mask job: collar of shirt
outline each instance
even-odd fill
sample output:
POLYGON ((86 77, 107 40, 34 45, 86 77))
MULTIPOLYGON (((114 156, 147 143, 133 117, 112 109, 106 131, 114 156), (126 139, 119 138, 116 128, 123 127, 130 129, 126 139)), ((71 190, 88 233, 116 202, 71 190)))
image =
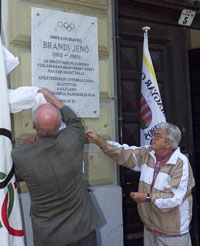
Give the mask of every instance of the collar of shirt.
POLYGON ((159 158, 156 156, 156 165, 159 165, 160 167, 167 163, 167 162, 170 158, 172 154, 173 154, 175 150, 171 150, 169 153, 164 156, 159 158))
POLYGON ((160 158, 157 158, 156 156, 156 163, 154 169, 153 178, 152 185, 153 185, 157 176, 159 172, 161 167, 165 165, 170 158, 173 153, 175 150, 171 150, 169 153, 164 156, 160 158))

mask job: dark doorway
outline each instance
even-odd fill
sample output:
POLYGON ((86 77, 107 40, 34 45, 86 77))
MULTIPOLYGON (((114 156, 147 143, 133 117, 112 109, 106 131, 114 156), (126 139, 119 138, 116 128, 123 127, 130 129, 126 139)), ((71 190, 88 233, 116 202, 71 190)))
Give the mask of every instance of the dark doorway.
MULTIPOLYGON (((192 126, 189 71, 188 60, 188 32, 186 28, 180 26, 169 23, 156 22, 155 14, 158 20, 162 19, 162 13, 157 9, 148 9, 148 16, 146 6, 119 0, 116 11, 118 24, 117 34, 118 68, 118 81, 119 129, 119 142, 131 145, 140 145, 139 135, 140 131, 140 85, 142 58, 143 34, 142 27, 147 26, 151 27, 149 34, 149 46, 163 102, 167 120, 179 126, 182 132, 182 139, 180 147, 183 153, 187 154, 192 161, 193 155, 192 126)), ((120 173, 123 196, 124 239, 124 246, 135 245, 139 246, 143 244, 143 226, 137 213, 137 206, 129 197, 130 191, 137 191, 138 178, 140 174, 132 171, 125 168, 121 168, 120 173)), ((193 236, 193 245, 198 245, 198 239, 193 236)))
MULTIPOLYGON (((194 166, 193 166, 196 184, 195 191, 196 189, 196 194, 200 193, 199 192, 200 188, 200 178, 199 180, 200 174, 199 164, 200 162, 200 109, 199 105, 200 91, 200 49, 194 49, 189 51, 189 60, 190 76, 191 98, 192 109, 193 127, 193 141, 194 149, 193 147, 194 153, 194 166)), ((195 201, 194 212, 193 212, 197 219, 196 227, 199 232, 200 228, 200 198, 198 195, 196 197, 195 201)))

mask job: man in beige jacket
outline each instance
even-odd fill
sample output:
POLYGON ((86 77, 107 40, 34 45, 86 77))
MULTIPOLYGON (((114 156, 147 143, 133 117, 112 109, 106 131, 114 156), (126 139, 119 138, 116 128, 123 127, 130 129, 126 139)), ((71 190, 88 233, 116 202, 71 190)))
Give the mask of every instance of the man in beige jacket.
POLYGON ((131 192, 130 195, 133 200, 138 203, 138 212, 144 224, 144 246, 191 246, 191 241, 189 231, 189 226, 192 215, 192 189, 195 183, 191 167, 188 158, 180 152, 178 145, 181 139, 181 133, 178 127, 172 124, 163 122, 157 125, 157 129, 152 138, 152 142, 150 146, 146 146, 138 147, 125 144, 122 145, 116 142, 110 141, 106 141, 99 136, 94 130, 87 130, 88 142, 97 144, 101 148, 104 153, 114 160, 118 164, 141 172, 139 184, 138 192, 131 192))

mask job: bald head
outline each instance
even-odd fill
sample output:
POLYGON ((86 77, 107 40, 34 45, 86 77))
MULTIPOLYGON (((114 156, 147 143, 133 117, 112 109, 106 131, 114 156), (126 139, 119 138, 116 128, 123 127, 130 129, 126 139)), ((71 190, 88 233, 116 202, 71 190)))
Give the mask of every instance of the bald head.
POLYGON ((43 137, 48 137, 55 136, 58 134, 60 123, 61 125, 61 115, 59 110, 52 105, 47 103, 48 104, 43 104, 38 107, 33 113, 33 127, 36 129, 38 136, 43 137))

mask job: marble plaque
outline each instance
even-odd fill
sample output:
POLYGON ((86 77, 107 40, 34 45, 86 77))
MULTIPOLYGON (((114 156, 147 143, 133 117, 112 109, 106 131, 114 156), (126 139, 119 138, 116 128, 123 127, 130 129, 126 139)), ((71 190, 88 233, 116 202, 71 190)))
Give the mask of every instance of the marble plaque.
POLYGON ((40 8, 32 8, 32 39, 31 43, 32 51, 32 85, 40 87, 43 86, 48 88, 65 104, 71 107, 79 117, 91 118, 95 118, 99 117, 99 78, 98 55, 98 41, 97 18, 57 11, 40 8))

